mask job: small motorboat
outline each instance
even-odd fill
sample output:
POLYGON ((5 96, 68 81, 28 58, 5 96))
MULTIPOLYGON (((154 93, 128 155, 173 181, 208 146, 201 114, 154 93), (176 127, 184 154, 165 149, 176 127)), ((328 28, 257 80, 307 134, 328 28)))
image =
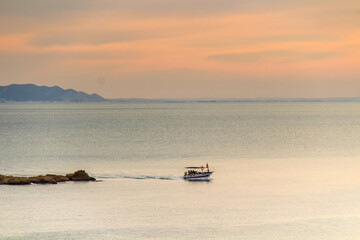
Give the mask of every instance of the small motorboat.
POLYGON ((203 181, 207 181, 211 180, 210 176, 213 172, 214 171, 210 171, 208 164, 206 164, 206 170, 203 166, 199 167, 184 167, 188 170, 186 172, 185 170, 184 177, 182 177, 186 180, 203 181))

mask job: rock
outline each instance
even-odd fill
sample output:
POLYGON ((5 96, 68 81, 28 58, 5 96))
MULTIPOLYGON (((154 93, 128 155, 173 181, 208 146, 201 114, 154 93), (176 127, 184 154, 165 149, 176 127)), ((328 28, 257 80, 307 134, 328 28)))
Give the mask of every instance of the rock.
POLYGON ((25 177, 21 177, 5 176, 4 181, 3 179, 3 184, 12 185, 27 185, 31 183, 32 182, 28 179, 30 178, 25 177))
POLYGON ((31 177, 29 178, 32 183, 39 184, 57 184, 57 181, 51 177, 45 176, 38 176, 36 177, 31 177))
POLYGON ((6 176, 2 175, 0 175, 0 183, 4 181, 2 180, 4 180, 6 176))
POLYGON ((46 177, 50 177, 56 181, 57 182, 65 182, 70 180, 65 176, 59 175, 57 175, 51 174, 47 174, 46 177))
POLYGON ((95 181, 96 179, 92 177, 91 177, 83 170, 79 170, 71 174, 67 174, 66 176, 52 174, 48 174, 44 176, 42 175, 31 177, 16 177, 10 176, 0 175, 0 185, 2 184, 13 185, 27 185, 31 183, 40 184, 57 184, 58 182, 75 181, 95 181))
POLYGON ((77 171, 72 174, 67 174, 66 176, 69 180, 70 181, 95 181, 96 179, 92 177, 91 177, 83 170, 79 170, 77 171))

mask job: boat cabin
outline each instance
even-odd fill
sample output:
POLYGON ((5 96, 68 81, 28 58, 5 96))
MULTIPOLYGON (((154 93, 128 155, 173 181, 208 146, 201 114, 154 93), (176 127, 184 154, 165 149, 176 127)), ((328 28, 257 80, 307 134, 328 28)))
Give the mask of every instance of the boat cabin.
POLYGON ((209 168, 207 163, 206 165, 206 169, 204 166, 198 167, 184 167, 188 170, 185 172, 184 171, 184 176, 191 175, 198 175, 212 173, 209 168))

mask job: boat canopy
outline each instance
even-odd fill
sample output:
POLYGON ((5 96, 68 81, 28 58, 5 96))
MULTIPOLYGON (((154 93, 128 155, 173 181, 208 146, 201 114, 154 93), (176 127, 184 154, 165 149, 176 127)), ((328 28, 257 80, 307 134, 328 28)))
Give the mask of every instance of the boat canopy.
POLYGON ((184 167, 187 169, 200 169, 205 167, 184 167))

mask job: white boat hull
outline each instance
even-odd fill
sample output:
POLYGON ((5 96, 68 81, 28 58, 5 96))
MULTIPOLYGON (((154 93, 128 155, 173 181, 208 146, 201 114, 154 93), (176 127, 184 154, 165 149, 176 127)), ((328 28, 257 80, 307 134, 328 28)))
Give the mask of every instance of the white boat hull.
POLYGON ((205 173, 190 174, 186 175, 185 174, 183 178, 186 180, 197 181, 207 181, 211 180, 210 175, 213 173, 211 172, 203 172, 205 173))

